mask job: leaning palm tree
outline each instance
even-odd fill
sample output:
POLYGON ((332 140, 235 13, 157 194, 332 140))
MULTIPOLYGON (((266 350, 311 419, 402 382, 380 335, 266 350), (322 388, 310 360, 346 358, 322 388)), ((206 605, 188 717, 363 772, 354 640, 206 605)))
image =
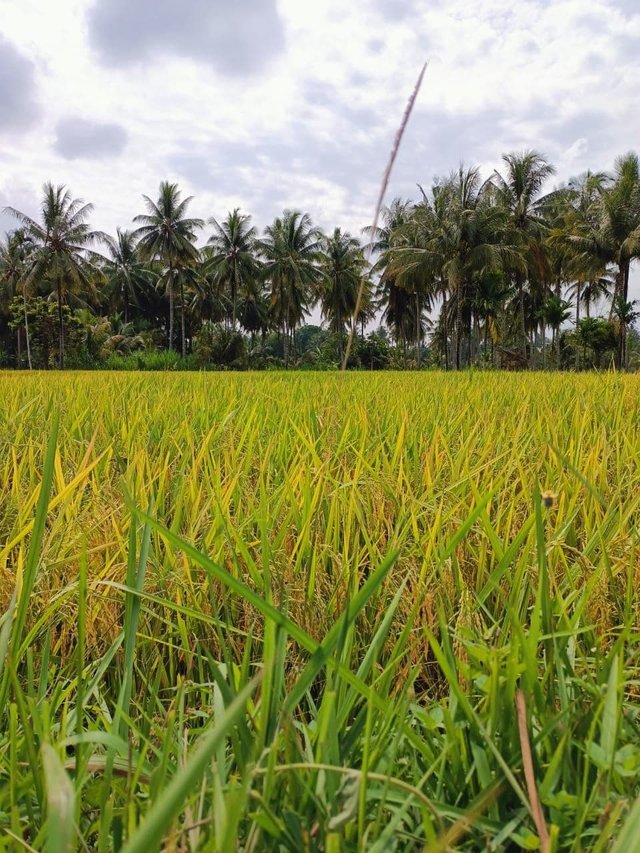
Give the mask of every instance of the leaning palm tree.
POLYGON ((354 320, 358 298, 358 291, 364 274, 366 263, 359 241, 347 233, 342 232, 340 228, 336 228, 332 236, 324 239, 319 267, 321 276, 318 289, 318 296, 323 318, 328 321, 331 331, 337 336, 339 362, 343 361, 343 337, 347 323, 354 320))
MULTIPOLYGON (((8 304, 20 292, 22 295, 28 369, 32 371, 32 365, 27 301, 28 297, 27 279, 32 255, 33 245, 23 230, 19 229, 7 235, 4 243, 0 243, 0 291, 8 304)), ((21 365, 20 350, 20 330, 18 329, 17 337, 18 349, 18 361, 21 365)))
POLYGON ((78 199, 74 199, 64 185, 54 186, 48 182, 44 187, 39 221, 13 208, 5 209, 18 219, 27 237, 33 244, 32 262, 24 283, 28 284, 49 281, 54 285, 58 311, 59 355, 59 368, 64 369, 65 348, 63 308, 69 293, 79 290, 94 290, 95 263, 100 257, 89 247, 106 239, 102 232, 90 230, 87 220, 94 207, 78 199))
POLYGON ((257 230, 251 226, 251 216, 241 214, 237 207, 220 224, 214 217, 209 220, 214 229, 214 233, 207 243, 211 250, 207 260, 205 271, 210 273, 220 289, 228 291, 232 312, 232 330, 236 330, 238 299, 244 288, 250 287, 252 281, 258 277, 260 265, 255 252, 257 230))
POLYGON ((158 198, 155 202, 147 196, 143 196, 148 213, 134 217, 134 222, 140 224, 134 233, 135 238, 139 240, 139 248, 143 259, 160 261, 166 269, 164 274, 169 301, 169 350, 173 349, 174 336, 175 290, 178 285, 180 292, 181 326, 181 343, 182 355, 186 356, 185 307, 183 281, 181 271, 195 264, 200 256, 195 245, 196 233, 204 225, 201 219, 187 217, 186 212, 193 197, 182 198, 177 184, 164 181, 160 184, 158 198))
POLYGON ((138 306, 140 294, 144 293, 154 280, 155 274, 148 264, 143 263, 138 250, 136 239, 132 233, 118 228, 115 238, 109 236, 106 241, 108 257, 104 267, 108 287, 111 291, 114 298, 116 310, 122 310, 125 325, 129 321, 129 310, 132 305, 138 306))
POLYGON ((265 234, 258 247, 264 261, 263 273, 271 288, 271 314, 275 325, 283 335, 284 359, 287 367, 289 358, 289 344, 295 330, 307 313, 320 275, 318 267, 323 236, 312 224, 310 216, 296 211, 285 211, 282 217, 276 218, 272 224, 265 229, 265 234))
POLYGON ((498 202, 506 210, 513 241, 520 249, 526 263, 524 267, 519 264, 511 271, 519 312, 519 334, 523 357, 527 360, 527 339, 524 291, 525 281, 535 276, 543 262, 543 239, 549 228, 544 211, 554 199, 555 193, 543 195, 542 189, 555 170, 542 155, 535 151, 526 151, 522 153, 502 155, 505 166, 504 175, 496 171, 492 179, 498 202))

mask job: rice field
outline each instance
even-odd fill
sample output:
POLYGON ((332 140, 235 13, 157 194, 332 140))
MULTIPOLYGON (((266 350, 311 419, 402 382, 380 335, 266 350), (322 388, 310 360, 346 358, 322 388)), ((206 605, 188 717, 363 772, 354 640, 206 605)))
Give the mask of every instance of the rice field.
POLYGON ((191 851, 631 851, 640 849, 640 664, 638 637, 640 602, 640 377, 615 375, 473 374, 264 374, 0 373, 0 850, 191 851))

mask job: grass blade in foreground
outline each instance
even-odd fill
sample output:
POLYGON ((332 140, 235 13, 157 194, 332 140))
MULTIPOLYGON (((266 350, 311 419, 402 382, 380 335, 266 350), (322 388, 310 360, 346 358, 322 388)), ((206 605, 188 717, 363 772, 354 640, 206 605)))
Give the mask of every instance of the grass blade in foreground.
POLYGON ((145 816, 141 824, 125 846, 124 853, 149 853, 160 848, 164 835, 174 819, 181 811, 188 796, 196 789, 210 764, 211 759, 218 747, 230 733, 232 729, 246 711, 246 703, 258 685, 257 678, 242 690, 223 714, 222 719, 215 721, 213 727, 200 738, 194 750, 183 767, 179 769, 145 816))

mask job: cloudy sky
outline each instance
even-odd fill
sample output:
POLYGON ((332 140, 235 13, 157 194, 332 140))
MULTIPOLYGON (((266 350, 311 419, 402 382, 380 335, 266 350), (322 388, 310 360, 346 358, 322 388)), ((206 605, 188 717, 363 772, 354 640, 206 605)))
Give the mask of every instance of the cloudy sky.
MULTIPOLYGON (((504 152, 535 146, 556 164, 558 182, 589 168, 610 169, 616 156, 640 145, 640 112, 638 108, 638 59, 640 55, 640 0, 320 0, 0 0, 0 210, 6 203, 34 212, 42 182, 66 183, 75 195, 95 204, 94 226, 111 231, 141 211, 141 194, 154 194, 161 179, 172 179, 194 196, 193 213, 208 219, 238 205, 253 215, 260 228, 286 207, 308 210, 318 224, 358 230, 370 220, 380 178, 399 119, 422 62, 431 63, 388 193, 415 196, 417 182, 425 184, 463 161, 482 165, 488 175, 504 152)), ((11 223, 0 213, 0 233, 11 223)))

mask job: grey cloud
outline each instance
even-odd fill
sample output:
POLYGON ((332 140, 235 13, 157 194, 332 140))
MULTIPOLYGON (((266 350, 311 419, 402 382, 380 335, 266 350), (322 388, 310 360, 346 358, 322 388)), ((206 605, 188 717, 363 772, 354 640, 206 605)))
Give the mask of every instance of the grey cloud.
POLYGON ((242 75, 259 71, 284 47, 284 28, 274 0, 243 0, 237 3, 225 0, 155 0, 96 0, 88 15, 89 35, 92 44, 106 64, 116 65, 151 59, 158 53, 169 53, 206 62, 216 70, 229 75, 242 75))
POLYGON ((36 99, 35 67, 33 62, 18 51, 15 46, 0 34, 0 133, 7 131, 13 132, 27 128, 37 119, 39 111, 36 99))
POLYGON ((94 159, 113 157, 119 155, 125 147, 127 140, 127 134, 124 128, 117 123, 95 121, 76 117, 69 117, 57 122, 56 131, 55 150, 62 156, 70 160, 83 158, 94 159))
POLYGON ((378 7, 383 17, 389 20, 401 20, 407 17, 411 14, 415 14, 417 7, 415 0, 378 0, 378 7))
MULTIPOLYGON (((297 198, 285 198, 283 184, 290 185, 290 178, 316 178, 344 191, 348 209, 373 202, 393 143, 394 128, 379 130, 372 112, 372 133, 354 140, 348 121, 340 110, 336 113, 335 132, 320 135, 308 122, 298 121, 284 134, 267 134, 248 143, 217 142, 206 150, 176 151, 169 161, 170 169, 191 185, 194 190, 233 195, 244 199, 247 210, 255 215, 257 224, 263 225, 286 205, 312 210, 319 198, 304 195, 303 189, 297 198)), ((429 185, 433 177, 446 174, 462 160, 469 164, 495 159, 502 150, 509 150, 512 137, 505 131, 509 124, 506 112, 486 110, 473 115, 457 116, 435 111, 423 111, 414 116, 396 162, 389 194, 417 197, 417 181, 429 185)), ((326 95, 323 89, 315 94, 326 95)))
POLYGON ((0 239, 4 239, 4 235, 17 229, 20 225, 19 221, 12 215, 4 211, 5 207, 9 206, 21 211, 30 216, 37 216, 38 204, 38 199, 34 192, 30 189, 20 185, 6 185, 0 188, 0 239))
MULTIPOLYGON (((380 126, 380 115, 373 107, 358 105, 355 99, 347 100, 344 91, 332 84, 317 80, 306 80, 302 86, 302 98, 309 111, 316 107, 327 109, 329 123, 334 126, 346 123, 352 123, 357 129, 366 130, 374 130, 380 126)), ((359 82, 356 75, 351 75, 349 82, 353 87, 364 90, 364 83, 359 82)))
MULTIPOLYGON (((247 143, 215 142, 206 150, 179 150, 170 159, 170 167, 183 179, 188 180, 194 190, 240 197, 248 211, 254 213, 258 224, 263 225, 286 204, 312 210, 320 204, 321 191, 311 197, 302 190, 297 198, 284 198, 283 186, 294 187, 299 177, 301 188, 310 176, 345 191, 345 211, 373 203, 393 140, 394 128, 390 126, 381 131, 373 113, 370 118, 371 134, 354 136, 352 129, 362 130, 370 125, 350 121, 341 104, 329 133, 318 134, 311 122, 301 120, 292 124, 285 133, 266 134, 247 143)), ((607 116, 596 110, 584 111, 567 118, 559 118, 553 104, 537 102, 516 109, 504 107, 486 108, 463 114, 425 107, 418 108, 412 117, 395 164, 388 196, 418 197, 417 182, 428 187, 434 178, 447 175, 459 165, 498 164, 503 153, 523 150, 534 145, 554 163, 559 164, 566 153, 578 140, 586 139, 589 164, 594 168, 607 168, 607 148, 610 125, 607 116)), ((324 105, 333 103, 332 88, 313 83, 307 93, 324 105)))
POLYGON ((631 18, 640 15, 640 8, 638 5, 637 0, 610 0, 609 4, 611 8, 617 10, 625 16, 631 18))
POLYGON ((13 216, 4 212, 5 203, 10 204, 9 200, 3 201, 1 194, 0 197, 0 240, 4 240, 5 235, 15 230, 19 224, 13 216))
POLYGON ((616 56, 625 60, 635 63, 640 55, 640 40, 637 36, 626 33, 615 36, 613 47, 616 56))
POLYGON ((503 151, 518 147, 520 142, 517 130, 505 109, 487 109, 473 113, 462 114, 426 109, 417 112, 408 128, 400 154, 406 179, 412 171, 415 179, 428 183, 432 177, 446 175, 462 162, 469 166, 498 158, 503 151), (420 164, 418 168, 420 174, 415 174, 416 161, 420 164), (412 152, 409 156, 403 157, 403 152, 412 152))
POLYGON ((534 104, 527 114, 528 120, 535 129, 535 135, 539 145, 552 160, 560 156, 579 140, 586 140, 586 153, 590 168, 595 170, 607 167, 606 159, 611 140, 611 117, 604 111, 592 109, 583 109, 566 118, 559 117, 551 104, 534 104))

